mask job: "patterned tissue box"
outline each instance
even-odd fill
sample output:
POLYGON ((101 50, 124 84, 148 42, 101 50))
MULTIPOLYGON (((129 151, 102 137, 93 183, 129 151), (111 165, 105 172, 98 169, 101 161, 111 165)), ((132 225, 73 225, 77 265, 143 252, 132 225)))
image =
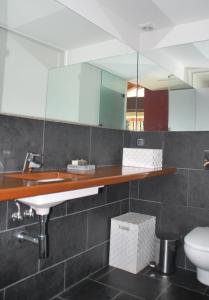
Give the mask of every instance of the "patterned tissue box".
POLYGON ((162 168, 162 161, 163 153, 162 149, 149 149, 127 148, 123 148, 123 158, 122 165, 125 166, 133 167, 152 168, 162 168))

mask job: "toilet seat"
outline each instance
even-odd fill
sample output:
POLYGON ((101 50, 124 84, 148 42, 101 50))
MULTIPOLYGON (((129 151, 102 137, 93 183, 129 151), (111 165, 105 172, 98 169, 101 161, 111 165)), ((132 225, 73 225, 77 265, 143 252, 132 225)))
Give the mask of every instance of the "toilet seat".
POLYGON ((200 251, 209 252, 209 227, 197 227, 194 229, 185 236, 184 241, 186 245, 200 251))

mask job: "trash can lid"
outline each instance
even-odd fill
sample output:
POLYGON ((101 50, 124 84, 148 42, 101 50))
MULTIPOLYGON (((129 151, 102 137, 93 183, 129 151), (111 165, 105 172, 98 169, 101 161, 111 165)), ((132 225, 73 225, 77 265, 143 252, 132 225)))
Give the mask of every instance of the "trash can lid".
POLYGON ((159 233, 161 234, 157 234, 157 237, 161 240, 175 241, 179 240, 179 236, 178 234, 168 233, 159 233))
POLYGON ((189 245, 190 246, 199 250, 205 251, 209 251, 209 227, 197 227, 191 231, 185 236, 184 240, 185 244, 189 245))

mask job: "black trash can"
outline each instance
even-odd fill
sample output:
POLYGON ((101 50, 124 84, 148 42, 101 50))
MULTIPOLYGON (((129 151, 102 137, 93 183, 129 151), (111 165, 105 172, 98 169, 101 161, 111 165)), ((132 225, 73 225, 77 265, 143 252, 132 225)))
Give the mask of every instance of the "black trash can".
POLYGON ((177 244, 178 238, 174 237, 176 238, 165 236, 164 237, 160 237, 160 250, 159 263, 157 267, 157 271, 163 274, 167 275, 172 274, 175 270, 176 252, 177 248, 177 244))

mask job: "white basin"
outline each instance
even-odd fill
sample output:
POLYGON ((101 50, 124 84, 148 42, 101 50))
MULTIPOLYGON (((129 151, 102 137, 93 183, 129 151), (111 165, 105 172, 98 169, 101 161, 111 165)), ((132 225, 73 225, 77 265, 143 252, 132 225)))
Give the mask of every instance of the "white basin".
POLYGON ((96 186, 98 187, 93 187, 76 190, 62 192, 49 194, 40 195, 36 196, 17 199, 20 202, 29 206, 35 210, 37 215, 45 215, 49 214, 49 212, 50 208, 59 204, 67 200, 93 195, 98 193, 99 188, 103 186, 96 186))

